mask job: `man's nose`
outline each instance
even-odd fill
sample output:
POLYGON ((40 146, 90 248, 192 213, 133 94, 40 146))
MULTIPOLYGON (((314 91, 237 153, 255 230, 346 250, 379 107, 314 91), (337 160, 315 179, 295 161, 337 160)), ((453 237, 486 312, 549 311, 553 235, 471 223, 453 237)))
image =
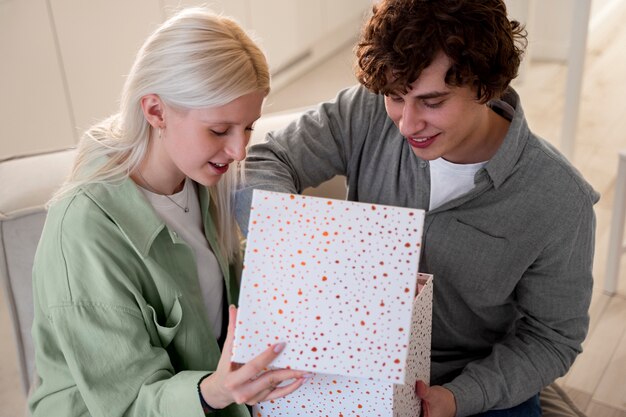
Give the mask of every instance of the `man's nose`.
POLYGON ((405 103, 402 110, 402 116, 399 125, 399 129, 403 136, 407 137, 415 135, 424 130, 426 124, 421 109, 419 109, 419 105, 415 103, 405 103))

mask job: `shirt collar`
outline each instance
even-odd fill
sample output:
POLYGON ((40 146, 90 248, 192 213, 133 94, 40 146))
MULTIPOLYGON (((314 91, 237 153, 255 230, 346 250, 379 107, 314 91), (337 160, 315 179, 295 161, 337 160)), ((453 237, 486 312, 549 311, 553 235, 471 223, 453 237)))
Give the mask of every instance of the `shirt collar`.
POLYGON ((520 101, 518 94, 510 86, 505 92, 500 100, 511 106, 514 110, 508 131, 499 149, 486 165, 485 169, 490 177, 496 189, 503 183, 513 171, 514 166, 516 165, 527 143, 529 134, 529 130, 520 101))
MULTIPOLYGON (((129 177, 119 182, 113 183, 94 183, 86 187, 84 191, 117 225, 134 247, 143 257, 147 257, 150 249, 155 239, 162 230, 166 229, 165 224, 160 218, 135 184, 129 177)), ((198 187, 200 203, 202 210, 204 224, 208 213, 209 194, 206 187, 198 187)))

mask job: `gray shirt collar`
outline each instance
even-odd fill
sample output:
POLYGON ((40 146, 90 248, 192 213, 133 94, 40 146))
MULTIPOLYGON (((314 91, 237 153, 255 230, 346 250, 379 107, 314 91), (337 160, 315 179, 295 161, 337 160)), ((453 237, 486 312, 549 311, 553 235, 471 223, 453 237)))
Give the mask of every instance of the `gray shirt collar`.
POLYGON ((513 110, 510 126, 501 146, 493 157, 487 164, 485 168, 496 189, 510 176, 524 149, 527 143, 530 132, 523 111, 518 94, 512 88, 508 88, 498 102, 492 103, 492 107, 494 107, 501 111, 507 112, 507 107, 513 110))

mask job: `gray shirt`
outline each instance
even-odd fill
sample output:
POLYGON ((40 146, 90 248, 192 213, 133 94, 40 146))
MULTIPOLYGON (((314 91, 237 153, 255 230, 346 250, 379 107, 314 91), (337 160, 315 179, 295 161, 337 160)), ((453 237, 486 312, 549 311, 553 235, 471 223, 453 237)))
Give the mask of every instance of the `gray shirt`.
MULTIPOLYGON (((470 415, 490 409, 511 407, 527 399, 567 371, 579 353, 588 328, 588 310, 591 294, 595 223, 593 207, 600 197, 558 151, 530 131, 516 93, 510 88, 502 99, 513 111, 509 130, 497 154, 475 175, 475 186, 471 191, 440 206, 426 214, 420 271, 434 274, 434 291, 431 384, 443 384, 455 394, 458 416, 470 415)), ((282 130, 268 134, 268 142, 251 147, 246 164, 246 185, 237 194, 237 211, 240 224, 246 228, 252 188, 257 188, 294 193, 339 175, 347 176, 348 200, 428 209, 430 189, 429 163, 418 158, 385 112, 383 97, 358 86, 340 92, 334 101, 322 104, 282 130)))

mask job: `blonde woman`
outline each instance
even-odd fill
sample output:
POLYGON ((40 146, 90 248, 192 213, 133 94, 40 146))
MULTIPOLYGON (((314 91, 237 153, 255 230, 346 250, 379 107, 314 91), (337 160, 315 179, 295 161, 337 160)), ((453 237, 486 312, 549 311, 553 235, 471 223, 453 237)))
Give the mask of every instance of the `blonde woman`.
POLYGON ((254 122, 259 118, 263 101, 269 90, 269 73, 264 55, 235 22, 202 9, 186 9, 169 19, 149 37, 140 51, 124 86, 119 113, 88 130, 81 142, 72 175, 52 200, 37 253, 33 272, 35 311, 33 330, 39 383, 28 401, 33 416, 201 416, 212 412, 226 416, 249 416, 246 404, 282 397, 297 389, 309 375, 288 369, 263 372, 285 345, 277 342, 246 365, 231 364, 238 286, 239 241, 237 227, 231 214, 230 199, 235 175, 234 162, 243 160, 254 122))

